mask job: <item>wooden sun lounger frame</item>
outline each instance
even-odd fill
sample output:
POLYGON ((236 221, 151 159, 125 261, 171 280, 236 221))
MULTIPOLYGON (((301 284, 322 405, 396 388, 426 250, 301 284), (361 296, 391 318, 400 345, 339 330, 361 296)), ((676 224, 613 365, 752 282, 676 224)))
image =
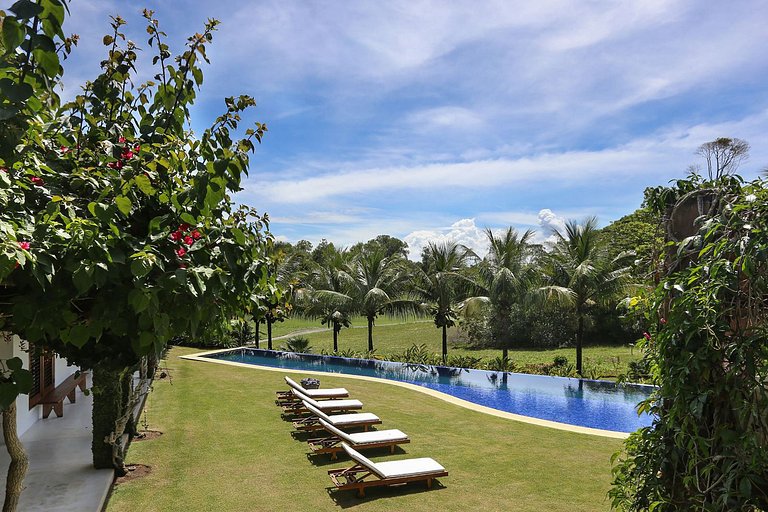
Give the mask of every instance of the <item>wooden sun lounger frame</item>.
MULTIPOLYGON (((332 460, 338 459, 338 453, 344 451, 341 445, 342 440, 337 436, 332 434, 326 437, 311 439, 307 441, 310 448, 314 454, 330 454, 332 460)), ((396 445, 410 443, 410 438, 400 439, 384 441, 373 443, 356 444, 352 446, 355 450, 381 448, 388 447, 393 455, 396 445)))
MULTIPOLYGON (((295 429, 301 432, 309 432, 321 430, 325 429, 320 423, 318 417, 311 414, 294 420, 293 420, 292 424, 295 429)), ((358 422, 348 422, 343 425, 345 428, 350 427, 363 427, 364 431, 368 431, 370 426, 377 425, 382 423, 381 419, 369 420, 358 422)))
POLYGON ((403 484, 420 481, 425 481, 428 488, 432 488, 433 479, 449 475, 447 471, 393 478, 381 478, 366 467, 360 464, 356 464, 349 468, 332 469, 328 471, 329 476, 338 490, 358 490, 357 496, 361 498, 365 496, 365 491, 366 487, 389 486, 403 484), (365 480, 369 477, 373 477, 373 480, 365 480))
MULTIPOLYGON (((301 397, 297 397, 298 401, 281 405, 282 409, 284 415, 301 415, 309 413, 303 403, 303 399, 301 397)), ((342 411, 346 412, 359 410, 362 407, 344 407, 338 408, 328 407, 322 412, 338 411, 342 411)), ((314 401, 323 403, 323 405, 332 404, 335 402, 341 402, 350 399, 339 399, 317 400, 309 398, 314 401)))

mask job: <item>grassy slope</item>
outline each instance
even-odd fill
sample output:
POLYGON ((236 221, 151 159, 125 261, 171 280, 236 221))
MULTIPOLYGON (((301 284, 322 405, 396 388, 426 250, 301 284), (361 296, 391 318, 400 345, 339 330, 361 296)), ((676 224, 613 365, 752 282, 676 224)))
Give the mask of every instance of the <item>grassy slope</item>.
MULTIPOLYGON (((441 331, 435 327, 431 320, 411 321, 404 323, 382 317, 373 330, 375 352, 383 357, 389 354, 403 352, 414 344, 425 344, 430 352, 441 353, 441 331)), ((600 374, 614 376, 618 373, 626 371, 626 366, 629 361, 640 360, 640 352, 625 346, 587 346, 584 350, 585 365, 598 365, 603 370, 600 374), (616 372, 616 362, 620 366, 616 372)), ((566 356, 571 363, 575 363, 575 348, 564 348, 547 350, 515 350, 510 352, 510 357, 516 364, 551 363, 555 356, 566 356)), ((353 328, 342 330, 339 335, 339 349, 343 351, 349 349, 362 352, 367 350, 367 327, 364 319, 353 322, 353 328)), ((310 339, 312 353, 323 349, 331 351, 333 347, 332 332, 328 331, 301 335, 310 339)), ((483 358, 494 358, 501 355, 501 351, 488 349, 477 350, 452 345, 449 341, 449 354, 464 355, 483 358)), ((281 324, 282 333, 287 334, 318 326, 307 326, 305 320, 291 319, 281 324)), ((449 329, 449 339, 455 336, 454 329, 449 329)), ((278 348, 283 342, 279 340, 274 342, 274 347, 278 348)), ((263 347, 267 345, 263 338, 263 347)))
POLYGON ((361 381, 335 376, 322 379, 324 386, 343 386, 385 421, 381 428, 398 428, 408 433, 413 441, 393 457, 385 451, 367 452, 373 460, 431 456, 443 464, 450 473, 435 490, 427 491, 419 483, 404 489, 370 490, 366 499, 359 500, 350 493, 330 493, 326 469, 350 465, 349 461, 309 461, 305 442, 292 438, 290 424, 282 420, 274 401, 274 390, 284 388, 282 373, 181 360, 176 357, 192 350, 173 348, 167 360, 172 380, 156 381, 146 409, 150 427, 165 432, 160 438, 132 444, 127 461, 152 465, 151 475, 116 488, 106 511, 233 511, 256 510, 295 511, 330 511, 353 506, 358 511, 430 511, 440 510, 595 511, 609 509, 605 496, 610 480, 609 456, 621 446, 619 440, 570 433, 507 420, 464 409, 429 396, 387 384, 361 381))

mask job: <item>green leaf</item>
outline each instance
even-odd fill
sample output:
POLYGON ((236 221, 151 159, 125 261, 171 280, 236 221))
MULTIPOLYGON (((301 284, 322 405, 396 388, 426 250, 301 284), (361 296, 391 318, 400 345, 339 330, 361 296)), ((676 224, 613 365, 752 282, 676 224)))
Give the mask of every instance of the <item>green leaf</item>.
POLYGON ((133 289, 128 295, 128 302, 133 308, 136 313, 140 313, 148 308, 150 301, 150 296, 139 289, 133 289))
POLYGON ((116 196, 115 201, 116 205, 120 212, 127 216, 131 214, 132 208, 132 204, 130 199, 124 196, 116 196))
POLYGON ((93 283, 93 279, 86 270, 86 266, 82 265, 73 274, 73 282, 79 293, 83 293, 89 289, 93 283))
POLYGON ((30 0, 19 0, 10 7, 10 10, 20 18, 25 19, 31 19, 40 14, 44 11, 43 7, 30 0))
POLYGON ((152 267, 152 262, 147 258, 136 258, 131 264, 131 271, 134 276, 139 277, 144 277, 151 271, 152 267))
POLYGON ((231 231, 236 241, 239 245, 245 245, 246 241, 245 235, 244 234, 240 229, 236 228, 232 228, 231 231))
POLYGON ((56 52, 52 52, 41 50, 35 50, 32 52, 35 61, 48 77, 53 78, 57 76, 60 72, 61 68, 58 56, 56 52))
POLYGON ((10 53, 19 46, 23 42, 25 34, 24 26, 20 25, 14 17, 7 17, 3 19, 2 30, 2 37, 6 52, 10 53))
POLYGON ((74 325, 69 332, 68 342, 74 345, 79 348, 81 348, 88 342, 89 338, 89 330, 87 326, 82 324, 74 325))
POLYGON ((23 367, 23 363, 21 359, 17 357, 13 357, 13 358, 7 360, 5 363, 9 370, 13 371, 14 372, 22 369, 23 367))
POLYGON ((32 96, 34 91, 31 85, 27 83, 18 84, 7 78, 3 78, 0 82, 0 89, 10 100, 18 102, 23 102, 32 96))
POLYGON ((192 225, 190 226, 195 226, 197 223, 197 219, 191 215, 185 212, 180 215, 181 220, 188 224, 192 225))
POLYGON ((152 184, 150 179, 145 175, 142 174, 135 177, 134 179, 138 187, 145 195, 150 196, 155 195, 156 191, 152 184))
POLYGON ((31 390, 33 383, 33 377, 31 372, 25 369, 21 369, 13 372, 13 378, 16 382, 19 393, 27 394, 31 390))

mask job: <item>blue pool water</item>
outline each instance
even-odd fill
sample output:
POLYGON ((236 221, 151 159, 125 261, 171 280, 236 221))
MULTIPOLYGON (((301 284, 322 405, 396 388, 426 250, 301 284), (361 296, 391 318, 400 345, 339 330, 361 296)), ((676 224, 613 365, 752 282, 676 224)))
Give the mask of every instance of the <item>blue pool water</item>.
POLYGON ((318 371, 376 377, 410 383, 432 389, 475 403, 507 412, 574 425, 628 433, 651 424, 651 417, 646 414, 638 416, 635 406, 650 395, 653 387, 641 385, 620 385, 610 382, 581 379, 463 369, 435 366, 424 366, 382 361, 344 358, 340 357, 289 353, 247 348, 240 348, 206 356, 208 358, 279 368, 318 371))

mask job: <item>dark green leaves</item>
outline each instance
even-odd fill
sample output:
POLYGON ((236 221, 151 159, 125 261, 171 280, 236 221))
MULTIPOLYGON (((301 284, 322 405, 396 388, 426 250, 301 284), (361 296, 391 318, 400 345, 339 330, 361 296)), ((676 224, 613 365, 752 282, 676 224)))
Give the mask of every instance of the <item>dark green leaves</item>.
POLYGON ((23 25, 20 25, 16 19, 12 17, 7 17, 3 20, 2 29, 2 33, 3 43, 7 52, 10 52, 20 46, 24 39, 25 35, 25 29, 23 25))
POLYGON ((30 19, 44 12, 44 8, 31 0, 19 0, 10 7, 10 11, 14 13, 19 19, 30 19))

